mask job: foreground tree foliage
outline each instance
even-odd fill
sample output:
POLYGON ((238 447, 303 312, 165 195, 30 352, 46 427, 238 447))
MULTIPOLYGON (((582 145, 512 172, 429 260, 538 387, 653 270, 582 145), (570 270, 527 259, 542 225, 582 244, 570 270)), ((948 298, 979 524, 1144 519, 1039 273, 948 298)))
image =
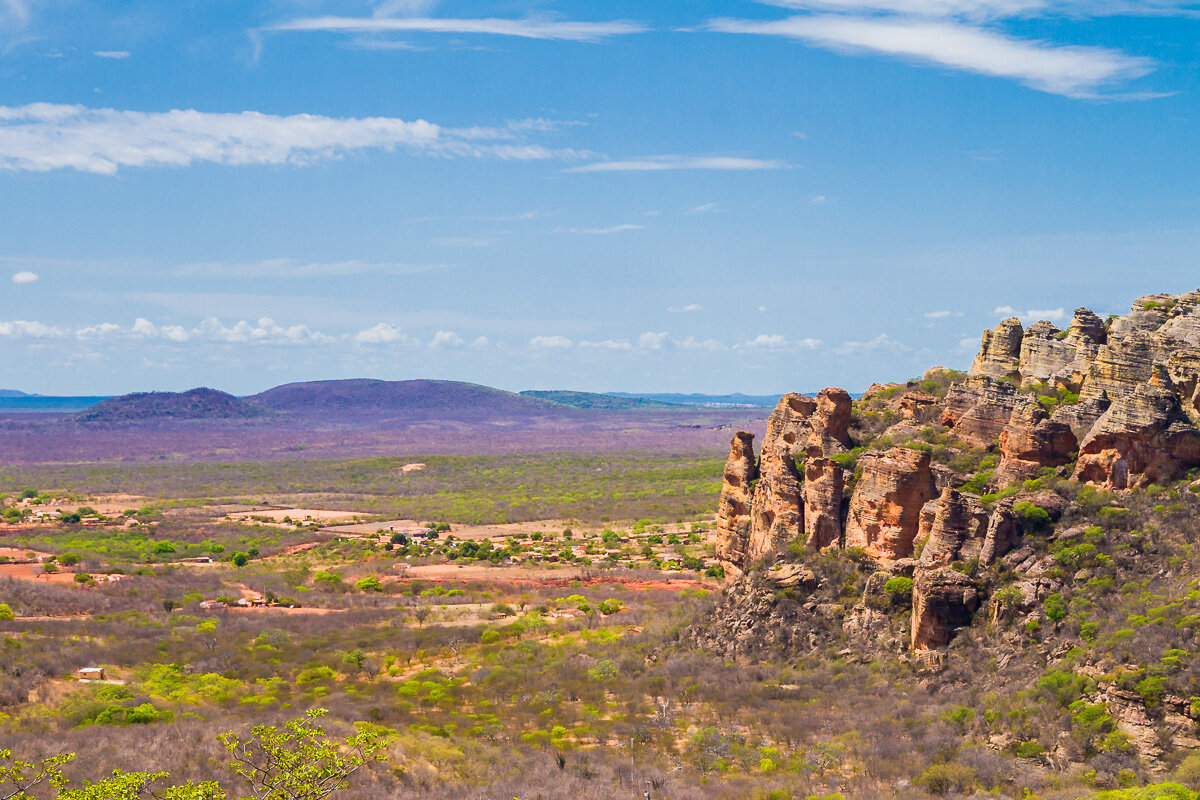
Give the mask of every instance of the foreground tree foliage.
MULTIPOLYGON (((301 718, 287 722, 283 727, 261 725, 253 727, 245 738, 232 731, 218 737, 231 755, 230 769, 245 780, 253 800, 322 800, 347 785, 349 777, 370 761, 382 759, 383 735, 368 729, 344 739, 331 738, 317 720, 326 714, 325 709, 313 709, 301 718)), ((58 800, 138 800, 144 796, 162 800, 223 800, 229 796, 217 781, 189 782, 178 785, 162 785, 171 778, 167 772, 134 772, 115 770, 111 776, 70 789, 62 767, 74 760, 74 754, 65 753, 35 762, 16 759, 10 750, 0 750, 0 800, 34 800, 33 790, 47 786, 58 800)))

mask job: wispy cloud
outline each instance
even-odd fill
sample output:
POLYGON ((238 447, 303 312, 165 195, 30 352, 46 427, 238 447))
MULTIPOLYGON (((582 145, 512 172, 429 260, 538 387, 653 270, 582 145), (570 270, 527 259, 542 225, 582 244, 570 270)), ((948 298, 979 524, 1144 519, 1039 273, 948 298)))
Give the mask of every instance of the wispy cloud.
POLYGON ((601 161, 566 169, 567 172, 589 173, 598 172, 630 172, 684 170, 710 170, 743 171, 771 170, 788 168, 788 164, 780 160, 727 156, 700 156, 661 155, 619 160, 601 161))
POLYGON ((21 271, 16 273, 12 277, 12 282, 18 284, 27 284, 35 282, 39 280, 39 274, 29 271, 21 271))
POLYGON ((939 310, 926 312, 922 315, 927 319, 945 319, 953 317, 960 317, 964 316, 964 312, 954 312, 947 310, 939 310))
POLYGON ((823 343, 820 339, 806 338, 798 340, 790 340, 779 334, 759 334, 754 338, 736 345, 735 349, 746 349, 755 350, 760 349, 773 350, 789 348, 812 350, 819 348, 823 343))
POLYGON ((710 202, 692 208, 685 212, 685 214, 690 215, 713 213, 721 211, 719 205, 715 202, 710 202))
POLYGON ((417 274, 447 268, 445 264, 414 264, 399 262, 375 262, 356 260, 349 260, 333 262, 305 262, 292 259, 268 259, 252 262, 201 262, 183 265, 172 269, 173 273, 180 276, 235 278, 253 279, 258 278, 279 278, 336 277, 358 275, 396 275, 417 274))
POLYGON ((201 161, 230 165, 269 164, 306 164, 368 149, 405 152, 446 157, 458 156, 510 160, 574 159, 588 155, 574 150, 552 150, 524 139, 529 134, 544 130, 544 126, 515 123, 503 127, 445 128, 423 120, 411 121, 394 118, 334 118, 308 114, 278 116, 249 111, 237 113, 211 113, 192 110, 145 112, 87 108, 83 106, 40 103, 17 107, 0 107, 0 171, 44 171, 65 168, 110 175, 125 167, 184 166, 201 161))
POLYGON ((555 229, 554 233, 570 233, 590 235, 606 235, 629 231, 639 230, 643 230, 645 226, 634 224, 621 224, 619 225, 603 228, 563 228, 555 229))
POLYGON ((268 30, 286 32, 383 33, 427 33, 468 35, 472 34, 504 36, 546 40, 560 40, 582 42, 597 42, 611 37, 643 33, 650 29, 644 23, 622 20, 594 22, 529 18, 519 19, 486 18, 464 19, 417 17, 348 17, 324 16, 291 20, 271 26, 268 30))
POLYGON ((668 312, 673 313, 686 313, 699 312, 703 310, 703 305, 692 303, 691 304, 687 304, 681 307, 671 307, 667 309, 668 312))
POLYGON ((1065 318, 1066 313, 1064 308, 1047 309, 1043 310, 1032 309, 1021 311, 1006 305, 998 307, 993 310, 993 315, 1004 317, 1017 317, 1023 322, 1030 322, 1043 320, 1050 321, 1060 321, 1065 318))
POLYGON ((912 351, 910 347, 902 343, 892 339, 886 333, 880 333, 871 339, 863 341, 846 341, 835 351, 840 355, 856 355, 871 354, 881 352, 891 352, 895 353, 912 351))
POLYGON ((535 337, 530 340, 530 346, 535 348, 556 350, 567 349, 574 346, 574 342, 570 339, 564 336, 558 335, 540 336, 535 337))
POLYGON ((280 325, 268 317, 254 322, 243 320, 227 326, 214 316, 206 319, 196 326, 158 325, 140 316, 129 327, 109 322, 73 327, 21 320, 0 322, 0 337, 19 339, 67 339, 90 340, 113 338, 129 340, 159 340, 173 343, 196 342, 289 344, 326 343, 335 341, 335 337, 311 329, 305 325, 280 325))
POLYGON ((97 57, 114 60, 123 60, 130 57, 131 53, 127 51, 96 51, 92 54, 97 57))
MULTIPOLYGON (((949 19, 901 16, 804 15, 769 21, 736 19, 715 19, 706 24, 709 30, 728 33, 780 36, 797 39, 828 49, 877 53, 919 60, 969 72, 1018 80, 1026 85, 1045 92, 1074 97, 1096 97, 1102 88, 1144 76, 1153 70, 1154 61, 1105 48, 1056 45, 1045 41, 1019 39, 994 31, 949 19)), ((843 8, 859 10, 873 6, 930 6, 934 3, 844 3, 843 8)))

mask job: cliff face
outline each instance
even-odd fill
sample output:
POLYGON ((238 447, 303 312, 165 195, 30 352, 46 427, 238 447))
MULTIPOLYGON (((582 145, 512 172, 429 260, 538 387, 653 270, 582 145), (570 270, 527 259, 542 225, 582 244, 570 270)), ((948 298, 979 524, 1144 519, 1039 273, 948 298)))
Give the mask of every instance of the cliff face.
POLYGON ((1061 331, 1047 321, 1024 328, 1017 319, 1007 319, 985 334, 967 380, 953 388, 941 420, 960 441, 986 448, 998 442, 1003 459, 994 479, 998 488, 1032 477, 1043 467, 1062 467, 1079 455, 1074 478, 1120 490, 1175 478, 1200 462, 1200 291, 1181 295, 1154 294, 1136 300, 1130 313, 1104 323, 1088 309, 1077 309, 1069 329, 1061 331), (1078 395, 1079 402, 1060 405, 1048 420, 1023 397, 1018 385, 1039 384, 1078 395))
POLYGON ((905 448, 894 448, 881 454, 870 454, 862 459, 863 474, 851 496, 845 531, 845 546, 863 548, 869 555, 882 559, 906 558, 912 555, 914 542, 919 529, 921 508, 937 494, 929 453, 905 448))

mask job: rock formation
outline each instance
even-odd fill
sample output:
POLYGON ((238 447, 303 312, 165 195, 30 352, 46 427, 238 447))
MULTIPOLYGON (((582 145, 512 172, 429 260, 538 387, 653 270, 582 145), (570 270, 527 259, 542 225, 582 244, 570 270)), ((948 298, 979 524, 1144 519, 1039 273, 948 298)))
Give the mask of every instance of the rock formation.
POLYGON ((943 490, 936 503, 936 510, 918 561, 918 568, 924 570, 949 566, 957 561, 965 561, 979 556, 989 526, 989 516, 976 500, 962 494, 954 488, 948 487, 943 490))
POLYGON ((1172 480, 1200 463, 1200 432, 1184 414, 1179 398, 1171 388, 1143 383, 1113 404, 1098 421, 1082 443, 1074 476, 1076 480, 1100 484, 1108 488, 1119 489, 1172 480))
POLYGON ((918 534, 921 508, 937 494, 928 452, 900 447, 882 453, 867 454, 860 461, 862 475, 851 496, 845 531, 845 547, 862 547, 868 554, 881 559, 906 558, 912 554, 914 540, 918 534))
POLYGON ((966 575, 947 568, 918 570, 914 581, 912 603, 911 646, 914 650, 928 650, 943 647, 949 643, 960 628, 968 626, 974 613, 979 606, 979 597, 973 581, 966 575))
POLYGON ((1173 478, 1199 463, 1200 419, 1200 295, 1200 291, 1182 295, 1156 294, 1136 299, 1129 314, 1113 318, 1107 326, 1088 309, 1077 309, 1070 327, 1064 332, 1044 320, 1025 329, 1013 318, 986 332, 968 379, 951 388, 941 420, 958 440, 977 447, 989 447, 999 436, 1003 461, 994 478, 999 487, 1025 479, 1044 466, 1058 467, 1070 463, 1072 436, 1080 443, 1075 478, 1117 489, 1173 478), (1020 384, 1047 383, 1054 388, 1078 394, 1079 402, 1061 405, 1048 420, 1021 398, 1020 384))
POLYGON ((842 533, 842 504, 844 488, 844 470, 834 462, 826 458, 811 457, 805 461, 805 479, 803 487, 803 519, 806 547, 811 550, 819 550, 839 543, 842 533))
POLYGON ((952 430, 955 438, 977 447, 987 447, 993 444, 1009 421, 1013 411, 1020 399, 1018 389, 1012 382, 983 375, 971 375, 967 379, 952 386, 947 394, 945 408, 939 422, 952 430))
POLYGON ((788 542, 799 537, 803 530, 803 501, 801 497, 800 478, 791 452, 781 441, 764 445, 760 460, 759 477, 752 500, 750 533, 744 556, 744 562, 752 563, 773 554, 788 542))
POLYGON ((1073 457, 1078 447, 1078 441, 1070 425, 1064 422, 1051 420, 1050 416, 1040 404, 1031 400, 1027 400, 1017 406, 1013 411, 1008 424, 1000 434, 999 441, 1001 460, 995 472, 994 479, 998 485, 1004 486, 1034 477, 1043 467, 1058 467, 1067 464, 1073 457))
POLYGON ((1020 375, 1020 359, 1023 336, 1023 328, 1018 318, 1008 318, 992 329, 984 332, 980 350, 970 370, 971 374, 985 375, 993 378, 1016 377, 1020 375))
POLYGON ((730 451, 723 473, 723 482, 718 501, 717 523, 717 556, 730 574, 736 574, 746 562, 746 554, 749 544, 754 483, 759 477, 753 450, 753 433, 739 432, 731 440, 730 451))

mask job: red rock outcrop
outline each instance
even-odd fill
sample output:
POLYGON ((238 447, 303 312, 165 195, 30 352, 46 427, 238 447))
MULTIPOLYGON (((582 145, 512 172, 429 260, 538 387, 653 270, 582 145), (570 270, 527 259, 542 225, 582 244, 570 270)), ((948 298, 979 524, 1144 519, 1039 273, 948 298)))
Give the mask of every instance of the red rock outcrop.
POLYGON ((1020 353, 1019 372, 1021 380, 1045 381, 1053 385, 1078 392, 1100 347, 1107 339, 1107 331, 1102 321, 1091 310, 1080 308, 1075 311, 1071 325, 1065 333, 1047 321, 1037 322, 1025 331, 1020 353))
POLYGON ((861 547, 874 557, 888 560, 909 557, 913 551, 913 542, 919 531, 920 513, 925 503, 937 495, 928 452, 898 447, 882 453, 867 454, 859 461, 864 473, 852 493, 847 517, 844 541, 846 547, 861 547))
POLYGON ((1051 416, 1052 421, 1063 423, 1070 427, 1077 440, 1084 438, 1099 419, 1111 406, 1111 402, 1105 394, 1098 397, 1072 404, 1060 405, 1051 416))
POLYGON ((986 568, 1013 549, 1016 544, 1020 534, 1018 523, 1012 509, 1014 502, 1010 499, 1000 501, 989 518, 983 544, 979 553, 979 566, 986 568))
POLYGON ((1078 448, 1078 441, 1070 426, 1063 422, 1055 422, 1039 403, 1028 400, 1015 407, 1008 423, 999 436, 1001 460, 995 472, 994 482, 1000 488, 1034 477, 1043 467, 1059 467, 1068 463, 1078 448))
POLYGON ((1115 489, 1122 489, 1175 479, 1192 467, 1200 464, 1200 430, 1192 425, 1183 411, 1178 397, 1171 388, 1146 383, 1138 386, 1130 393, 1116 400, 1099 420, 1082 443, 1074 479, 1115 489))
POLYGON ((793 393, 783 396, 769 418, 763 449, 779 447, 792 453, 824 456, 845 451, 850 446, 849 427, 853 400, 844 389, 828 388, 821 391, 815 398, 793 393))
POLYGON ((801 497, 800 478, 793 456, 782 443, 764 445, 760 460, 759 479, 752 499, 750 532, 742 567, 773 555, 789 541, 800 537, 803 532, 803 501, 801 497))
POLYGON ((718 499, 716 555, 730 575, 738 575, 746 561, 746 553, 749 545, 753 490, 753 482, 759 478, 753 448, 754 434, 739 431, 731 440, 730 451, 723 473, 723 485, 718 499))
POLYGON ((945 487, 936 503, 936 511, 919 559, 919 568, 926 569, 949 566, 957 561, 966 561, 980 555, 988 528, 989 518, 987 513, 977 501, 953 488, 945 487))
POLYGON ((844 487, 844 469, 827 458, 811 457, 805 461, 805 479, 802 490, 804 501, 803 521, 806 547, 811 550, 819 550, 839 543, 842 533, 842 503, 844 487))
POLYGON ((945 408, 939 422, 950 429, 954 437, 973 446, 987 447, 993 444, 1009 421, 1013 410, 1021 399, 1017 387, 1011 382, 982 375, 972 375, 965 380, 951 386, 947 394, 945 408))
POLYGON ((914 581, 912 606, 911 645, 914 650, 929 650, 944 647, 951 641, 960 629, 969 625, 974 613, 979 608, 979 597, 973 581, 968 576, 947 568, 917 569, 914 581))
POLYGON ((979 352, 969 371, 971 375, 982 375, 995 378, 1008 377, 1020 377, 1020 356, 1024 330, 1018 318, 1008 318, 992 329, 984 332, 979 352))

